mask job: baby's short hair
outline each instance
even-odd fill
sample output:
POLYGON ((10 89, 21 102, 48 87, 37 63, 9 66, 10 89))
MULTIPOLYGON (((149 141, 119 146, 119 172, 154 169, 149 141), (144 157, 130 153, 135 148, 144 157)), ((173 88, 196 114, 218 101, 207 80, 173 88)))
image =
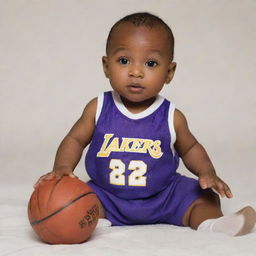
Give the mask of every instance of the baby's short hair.
POLYGON ((134 13, 126 16, 121 19, 114 24, 111 29, 108 36, 106 46, 106 53, 108 53, 111 37, 115 28, 116 28, 121 24, 125 22, 127 22, 131 23, 135 26, 140 27, 138 26, 143 26, 151 28, 161 25, 166 31, 168 35, 170 42, 170 53, 171 59, 173 59, 174 51, 174 37, 172 31, 168 25, 160 18, 157 16, 147 12, 137 12, 139 13, 134 13))

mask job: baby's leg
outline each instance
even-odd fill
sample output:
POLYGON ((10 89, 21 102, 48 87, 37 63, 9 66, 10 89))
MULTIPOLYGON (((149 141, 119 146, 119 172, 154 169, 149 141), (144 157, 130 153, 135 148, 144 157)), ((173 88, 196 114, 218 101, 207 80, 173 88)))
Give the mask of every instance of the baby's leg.
POLYGON ((104 208, 103 207, 101 202, 100 201, 99 208, 99 218, 104 218, 105 216, 104 208))
POLYGON ((247 206, 242 209, 236 213, 234 214, 227 215, 220 218, 214 219, 209 219, 201 223, 198 228, 199 231, 207 231, 220 233, 224 233, 231 236, 235 236, 244 235, 250 233, 253 228, 254 228, 256 220, 256 214, 255 210, 251 207, 247 206))
POLYGON ((194 229, 197 229, 201 231, 215 232, 222 233, 233 236, 242 235, 248 234, 254 228, 256 221, 256 213, 254 209, 249 206, 245 207, 236 213, 231 215, 223 216, 220 206, 220 201, 218 196, 213 192, 209 192, 202 197, 195 201, 189 208, 185 214, 183 218, 183 224, 189 226, 194 229))
POLYGON ((203 196, 193 202, 191 206, 188 209, 183 217, 183 225, 185 226, 189 226, 193 229, 197 229, 200 224, 204 221, 208 219, 214 219, 223 216, 223 214, 221 210, 220 200, 218 195, 209 189, 207 192, 205 192, 203 196))
POLYGON ((108 227, 112 225, 112 224, 109 220, 105 218, 105 211, 101 202, 100 201, 99 208, 99 217, 97 225, 97 228, 104 227, 108 227))

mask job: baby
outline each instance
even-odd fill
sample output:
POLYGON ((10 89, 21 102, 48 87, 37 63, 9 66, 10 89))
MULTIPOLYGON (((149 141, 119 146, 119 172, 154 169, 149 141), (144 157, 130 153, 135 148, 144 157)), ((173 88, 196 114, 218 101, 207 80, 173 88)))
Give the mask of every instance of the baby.
POLYGON ((35 186, 44 180, 53 179, 59 179, 64 175, 76 178, 73 172, 86 146, 90 144, 85 161, 86 169, 91 179, 88 184, 96 193, 101 203, 100 218, 106 218, 114 225, 127 225, 165 223, 181 226, 189 226, 194 229, 205 231, 225 233, 232 236, 247 234, 253 229, 256 221, 256 213, 252 207, 248 206, 234 214, 223 216, 218 195, 229 198, 233 196, 229 187, 223 180, 218 177, 206 151, 190 131, 184 114, 171 102, 159 95, 164 85, 170 83, 175 73, 176 64, 173 60, 174 44, 174 38, 171 29, 162 19, 149 13, 134 13, 123 18, 113 25, 107 40, 106 55, 102 59, 104 72, 109 81, 113 91, 106 92, 91 100, 85 108, 81 116, 61 143, 57 152, 53 170, 40 178, 35 186), (176 171, 179 164, 180 158, 189 171, 198 176, 198 180, 183 176, 176 171))

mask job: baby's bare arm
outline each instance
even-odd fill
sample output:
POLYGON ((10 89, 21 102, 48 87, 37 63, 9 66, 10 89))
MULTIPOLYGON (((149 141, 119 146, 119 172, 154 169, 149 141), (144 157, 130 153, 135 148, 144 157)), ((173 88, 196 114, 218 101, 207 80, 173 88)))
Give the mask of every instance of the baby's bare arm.
POLYGON ((53 168, 51 172, 44 175, 38 180, 35 186, 37 186, 41 181, 54 178, 60 178, 64 175, 68 175, 74 178, 73 172, 81 157, 84 149, 90 142, 92 138, 94 130, 95 124, 95 118, 97 103, 97 99, 95 98, 87 104, 81 116, 68 133, 63 140, 60 145, 57 151, 53 168))
POLYGON ((218 192, 222 196, 232 197, 232 194, 227 184, 223 181, 217 176, 213 165, 205 149, 197 140, 190 131, 185 117, 180 110, 175 110, 174 120, 174 124, 176 133, 176 139, 175 148, 182 160, 187 169, 199 177, 200 186, 204 189, 208 188, 212 188, 218 192))

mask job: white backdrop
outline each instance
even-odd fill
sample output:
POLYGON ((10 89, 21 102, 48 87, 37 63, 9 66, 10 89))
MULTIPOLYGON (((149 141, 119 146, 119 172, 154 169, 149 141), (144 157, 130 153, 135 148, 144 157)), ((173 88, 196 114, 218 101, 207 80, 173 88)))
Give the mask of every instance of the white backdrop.
MULTIPOLYGON (((177 69, 174 79, 161 93, 176 103, 177 107, 183 111, 187 117, 192 131, 207 150, 219 174, 231 187, 235 196, 232 200, 223 199, 224 210, 232 211, 249 202, 255 201, 256 190, 255 185, 256 121, 255 117, 256 101, 255 93, 256 68, 256 1, 252 0, 140 0, 76 0, 72 1, 54 0, 12 0, 8 1, 0 0, 0 136, 1 186, 14 193, 7 193, 14 198, 23 197, 18 192, 19 184, 31 188, 39 176, 51 170, 57 146, 80 115, 86 103, 102 91, 111 89, 103 74, 101 63, 101 57, 105 52, 106 37, 113 23, 125 15, 139 11, 148 11, 158 15, 168 23, 173 30, 176 41, 175 54, 177 69)), ((75 173, 83 180, 87 179, 82 160, 75 173)), ((181 165, 180 170, 189 175, 181 165)))

